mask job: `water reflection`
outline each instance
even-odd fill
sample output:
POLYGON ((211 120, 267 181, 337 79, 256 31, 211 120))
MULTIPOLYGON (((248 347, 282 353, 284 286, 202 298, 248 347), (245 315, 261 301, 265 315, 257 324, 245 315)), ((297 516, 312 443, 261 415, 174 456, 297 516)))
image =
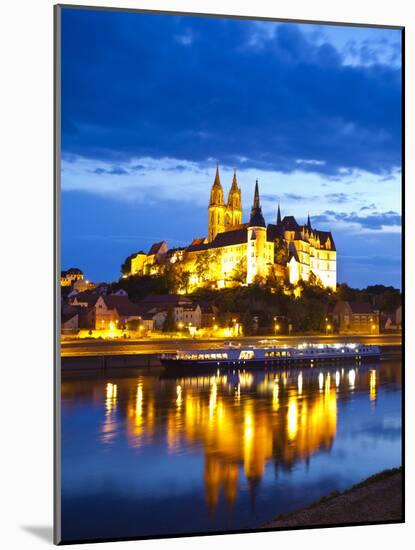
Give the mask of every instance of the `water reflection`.
MULTIPOLYGON (((137 383, 135 396, 129 392, 129 384, 121 384, 122 391, 126 391, 123 401, 126 408, 126 432, 130 446, 138 447, 149 444, 157 425, 159 441, 165 438, 168 453, 179 453, 198 445, 202 445, 205 458, 204 478, 206 502, 210 509, 215 507, 222 489, 230 507, 236 496, 240 469, 252 490, 261 479, 267 462, 272 461, 278 467, 289 470, 298 461, 308 461, 316 451, 330 451, 336 433, 338 390, 341 384, 339 372, 335 374, 335 388, 331 383, 333 373, 328 370, 315 373, 292 372, 272 373, 236 373, 230 377, 222 375, 186 378, 163 382, 163 392, 151 378, 141 377, 137 383), (172 394, 166 411, 166 395, 172 394), (315 391, 317 383, 319 391, 315 391)), ((109 382, 106 387, 105 407, 109 415, 115 409, 117 401, 117 386, 109 382)), ((347 370, 349 387, 354 388, 356 377, 354 369, 347 370)), ((369 389, 372 400, 376 378, 371 369, 369 389)), ((108 440, 108 415, 104 419, 102 432, 108 440)))
MULTIPOLYGON (((208 517, 218 510, 222 502, 230 514, 239 501, 238 514, 246 514, 240 503, 245 492, 254 503, 264 478, 271 490, 268 465, 275 473, 300 484, 305 482, 297 473, 301 465, 308 472, 309 465, 320 460, 320 470, 313 469, 309 476, 321 476, 329 464, 336 480, 345 464, 339 454, 332 453, 335 441, 345 457, 351 448, 355 452, 359 430, 367 420, 364 402, 376 418, 376 430, 384 431, 397 420, 381 403, 380 389, 400 389, 400 367, 385 364, 381 367, 355 367, 290 370, 274 372, 229 372, 208 376, 161 379, 157 376, 115 377, 103 380, 83 380, 63 381, 62 388, 64 425, 70 425, 71 411, 80 411, 79 433, 85 432, 90 451, 99 458, 101 450, 110 455, 111 476, 102 479, 119 479, 121 493, 130 487, 133 479, 151 484, 152 490, 158 486, 158 475, 165 476, 168 469, 170 482, 185 487, 190 486, 203 495, 205 511, 209 511, 208 517), (142 455, 140 470, 135 471, 134 462, 142 455), (133 461, 127 469, 124 460, 131 455, 133 461), (86 418, 92 419, 87 429, 84 424, 86 418), (196 467, 192 457, 201 458, 196 467), (166 455, 168 466, 160 464, 166 455)), ((352 471, 356 464, 366 464, 366 460, 351 460, 349 455, 346 471, 352 471)), ((79 462, 80 472, 90 475, 87 459, 79 462)), ((368 431, 362 432, 362 449, 367 448, 368 431)), ((67 472, 73 472, 73 461, 68 460, 67 472)), ((141 497, 148 498, 152 495, 149 488, 141 497)), ((275 498, 275 513, 282 496, 275 498)), ((374 463, 372 474, 382 468, 374 463)), ((356 471, 357 480, 361 479, 360 470, 356 471)), ((215 516, 223 517, 224 508, 215 516)))

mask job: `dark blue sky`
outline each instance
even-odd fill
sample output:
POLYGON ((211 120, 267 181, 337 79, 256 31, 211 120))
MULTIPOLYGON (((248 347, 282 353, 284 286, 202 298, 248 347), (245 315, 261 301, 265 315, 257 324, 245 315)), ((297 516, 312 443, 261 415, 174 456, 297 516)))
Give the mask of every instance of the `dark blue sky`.
POLYGON ((237 168, 246 218, 255 180, 258 176, 267 220, 274 221, 277 200, 281 201, 284 214, 294 214, 302 223, 309 209, 317 227, 332 230, 338 250, 339 279, 357 287, 376 282, 400 286, 401 84, 401 36, 398 30, 374 29, 86 10, 64 8, 62 12, 62 267, 79 266, 92 280, 111 280, 119 277, 119 267, 126 254, 149 247, 154 240, 166 239, 172 247, 187 243, 194 237, 206 235, 208 197, 217 159, 220 163, 225 191, 229 187, 233 168, 237 168))

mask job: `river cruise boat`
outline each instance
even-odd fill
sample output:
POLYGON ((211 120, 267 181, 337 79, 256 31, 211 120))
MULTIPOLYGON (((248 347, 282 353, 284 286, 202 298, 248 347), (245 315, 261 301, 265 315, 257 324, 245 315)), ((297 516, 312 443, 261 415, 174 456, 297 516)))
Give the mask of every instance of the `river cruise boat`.
POLYGON ((312 344, 306 343, 293 347, 273 344, 271 345, 245 346, 230 343, 221 348, 198 350, 182 350, 171 353, 164 353, 159 356, 161 362, 167 369, 182 370, 193 370, 197 372, 222 368, 251 368, 301 366, 313 367, 318 365, 331 363, 335 365, 340 362, 351 364, 378 361, 380 357, 380 347, 372 345, 348 343, 342 344, 312 344))

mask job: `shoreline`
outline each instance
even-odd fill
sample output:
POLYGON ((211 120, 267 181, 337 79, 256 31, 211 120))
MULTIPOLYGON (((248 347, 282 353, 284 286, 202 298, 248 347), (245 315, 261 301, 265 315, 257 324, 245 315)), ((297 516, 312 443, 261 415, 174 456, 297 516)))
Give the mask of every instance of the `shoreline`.
POLYGON ((275 529, 298 528, 317 526, 321 527, 339 525, 377 523, 399 523, 404 521, 403 508, 403 469, 400 467, 380 472, 354 485, 349 489, 342 492, 335 491, 304 508, 286 514, 282 514, 260 527, 266 529, 275 529))

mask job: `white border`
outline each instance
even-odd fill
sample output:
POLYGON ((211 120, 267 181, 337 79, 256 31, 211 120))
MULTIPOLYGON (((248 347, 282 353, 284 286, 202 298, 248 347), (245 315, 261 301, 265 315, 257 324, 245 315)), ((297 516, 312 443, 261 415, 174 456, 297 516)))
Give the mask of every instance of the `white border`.
MULTIPOLYGON (((2 293, 1 325, 2 347, 1 376, 2 436, 1 500, 3 504, 2 541, 5 548, 35 548, 48 542, 28 531, 28 527, 52 527, 52 393, 53 329, 52 261, 53 241, 53 139, 53 2, 49 0, 22 0, 2 4, 0 22, 1 79, 0 124, 2 139, 1 237, 2 251, 1 287, 2 293)), ((411 52, 415 51, 415 23, 410 3, 405 0, 375 1, 350 0, 341 2, 326 0, 293 0, 281 3, 258 0, 254 3, 241 0, 185 0, 107 1, 82 3, 91 5, 229 14, 406 26, 406 55, 407 97, 414 99, 414 62, 411 52)), ((137 544, 144 548, 208 548, 214 543, 218 549, 234 543, 245 548, 260 544, 265 549, 280 546, 338 549, 374 545, 380 549, 398 545, 404 546, 415 534, 411 494, 414 484, 413 463, 413 397, 414 379, 411 361, 414 337, 407 342, 407 521, 409 525, 382 526, 210 537, 119 543, 112 543, 112 548, 137 544)), ((407 250, 406 273, 413 273, 408 243, 414 242, 414 161, 406 154, 407 250)), ((407 136, 406 151, 415 152, 413 122, 415 118, 413 101, 406 101, 407 136)), ((407 282, 407 331, 411 334, 413 293, 407 282)), ((83 545, 97 548, 102 545, 83 545)), ((83 4, 75 0, 71 4, 83 4)))

